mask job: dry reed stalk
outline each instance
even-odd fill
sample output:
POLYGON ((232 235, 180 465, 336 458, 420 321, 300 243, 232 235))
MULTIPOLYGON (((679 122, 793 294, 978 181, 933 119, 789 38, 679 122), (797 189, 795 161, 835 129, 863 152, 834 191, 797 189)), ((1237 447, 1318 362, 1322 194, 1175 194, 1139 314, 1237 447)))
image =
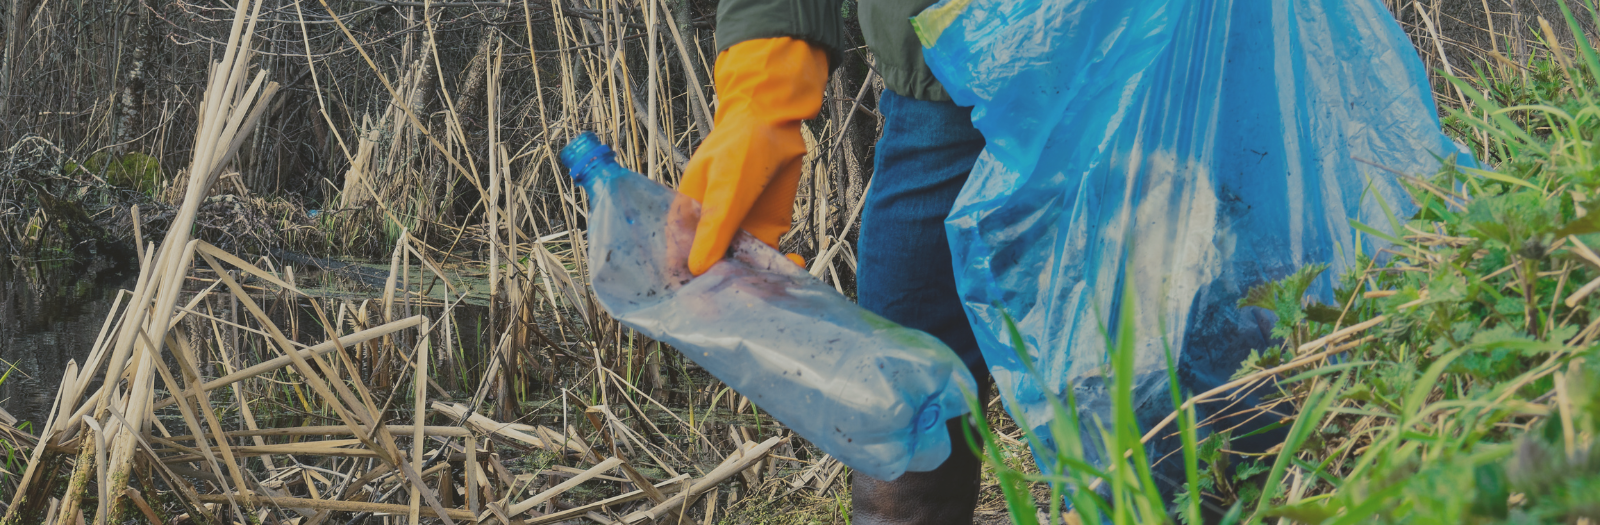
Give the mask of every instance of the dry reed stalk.
MULTIPOLYGON (((478 191, 480 198, 486 198, 487 194, 478 180, 476 170, 463 166, 447 147, 438 140, 408 106, 399 106, 415 129, 424 136, 452 167, 471 183, 478 191)), ((392 99, 398 100, 402 98, 394 87, 373 60, 359 40, 355 38, 338 14, 327 4, 326 0, 318 1, 331 16, 332 21, 352 44, 378 78, 392 99)), ((449 109, 446 115, 454 125, 455 130, 460 129, 457 113, 443 83, 442 69, 439 73, 441 94, 449 109)), ((436 67, 440 67, 436 47, 433 41, 433 32, 431 19, 425 11, 424 19, 427 23, 427 29, 436 67)), ((465 142, 464 135, 458 134, 458 138, 465 142)))
MULTIPOLYGON (((401 231, 393 246, 380 326, 367 326, 364 306, 342 305, 330 324, 315 300, 310 303, 329 339, 310 348, 299 341, 296 315, 279 331, 246 286, 275 287, 285 302, 308 297, 289 280, 202 243, 166 241, 144 252, 141 285, 129 297, 140 313, 107 318, 107 335, 83 371, 70 374, 64 390, 84 390, 97 377, 124 379, 125 384, 73 395, 53 425, 55 443, 91 443, 95 426, 167 430, 149 412, 176 406, 189 435, 161 438, 156 450, 134 432, 129 454, 145 454, 156 473, 181 472, 227 486, 225 493, 188 496, 196 489, 170 474, 189 503, 275 504, 324 522, 332 511, 390 513, 414 522, 433 514, 458 519, 511 519, 489 502, 513 497, 516 487, 492 448, 479 455, 478 437, 580 457, 596 467, 607 462, 596 450, 609 450, 621 477, 641 490, 534 519, 538 524, 592 514, 610 520, 628 503, 647 498, 652 506, 677 505, 659 517, 682 515, 699 493, 671 495, 684 479, 673 468, 694 471, 693 458, 671 439, 659 447, 640 433, 665 434, 643 409, 661 407, 706 451, 718 451, 705 421, 685 421, 633 383, 641 353, 650 349, 599 310, 585 282, 587 246, 581 229, 584 196, 564 177, 540 177, 561 172, 554 153, 561 137, 597 125, 613 139, 624 160, 669 185, 693 133, 704 137, 714 122, 702 79, 711 72, 702 41, 686 41, 667 5, 648 0, 573 17, 556 1, 549 3, 558 50, 529 54, 538 94, 547 80, 561 103, 548 109, 541 95, 519 111, 538 116, 541 137, 519 148, 512 141, 512 97, 502 94, 504 50, 496 38, 483 50, 486 108, 488 141, 458 116, 432 26, 438 3, 420 4, 427 32, 419 53, 402 56, 393 86, 335 13, 332 19, 391 95, 389 109, 376 119, 363 118, 358 143, 348 148, 325 103, 308 32, 300 25, 322 118, 350 162, 341 194, 345 207, 370 198, 401 231), (491 292, 490 369, 469 404, 432 403, 435 411, 461 427, 426 426, 424 418, 430 374, 452 371, 454 313, 468 291, 442 271, 455 255, 420 241, 442 231, 487 245, 491 292), (510 420, 535 340, 547 345, 552 360, 567 355, 586 371, 574 391, 586 382, 597 399, 565 399, 589 414, 603 444, 592 450, 567 424, 552 427, 498 423, 476 412, 493 388, 498 388, 499 420, 510 420), (407 172, 400 150, 409 132, 427 140, 422 157, 447 163, 447 172, 467 179, 479 193, 469 216, 483 225, 427 224, 421 197, 394 191, 400 180, 375 180, 378 174, 407 172), (340 426, 263 429, 249 412, 251 386, 288 378, 315 409, 334 413, 340 426), (355 378, 358 360, 389 371, 377 354, 413 371, 412 381, 382 382, 398 392, 410 383, 411 425, 384 425, 386 411, 355 378), (175 325, 183 318, 210 322, 214 341, 235 334, 224 361, 236 359, 239 333, 279 357, 225 365, 220 379, 207 379, 200 333, 175 325), (443 329, 409 313, 415 293, 408 272, 412 256, 447 288, 439 319, 443 329), (222 428, 208 401, 211 389, 230 387, 244 428, 222 428), (177 303, 195 254, 218 276, 186 306, 177 303), (414 101, 422 84, 437 85, 444 128, 429 130, 414 101), (297 461, 273 469, 273 456, 345 456, 334 472, 297 461), (627 461, 641 451, 675 479, 653 484, 627 461), (270 482, 251 478, 238 457, 257 455, 267 462, 270 482), (466 497, 455 498, 446 461, 462 461, 466 497), (205 303, 214 290, 239 306, 220 316, 205 303), (532 312, 548 304, 557 323, 541 331, 532 312), (160 400, 147 393, 158 375, 175 397, 160 400), (426 438, 461 438, 466 454, 433 444, 426 438), (381 337, 384 350, 347 356, 343 349, 373 347, 381 337), (444 334, 443 354, 430 346, 430 331, 444 334), (666 23, 672 42, 662 45, 656 23, 666 23), (202 461, 201 471, 168 462, 202 461), (368 498, 373 506, 345 505, 353 498, 368 498), (259 328, 236 318, 241 307, 259 328), (626 424, 612 409, 635 412, 626 424), (179 366, 164 371, 167 351, 179 366), (355 334, 344 334, 347 311, 355 334), (223 265, 240 270, 230 279, 223 265), (292 446, 282 439, 311 439, 292 446)), ((817 204, 802 222, 819 252, 813 270, 828 274, 852 263, 847 238, 860 208, 854 189, 819 170, 808 182, 817 204)), ((224 55, 223 65, 242 66, 210 77, 200 120, 204 129, 249 130, 255 118, 242 113, 266 77, 245 78, 246 51, 224 55), (212 91, 230 93, 244 102, 218 103, 212 91)), ((216 175, 200 163, 224 164, 236 139, 197 136, 197 150, 187 187, 216 175)), ((825 125, 817 143, 839 145, 852 119, 825 125)), ((760 458, 731 472, 759 483, 760 458)), ((522 5, 531 50, 535 48, 531 1, 522 5)), ((233 29, 247 46, 252 18, 233 29)), ((839 167, 836 152, 812 160, 839 167)), ((813 480, 838 476, 838 468, 816 472, 813 480)), ((754 442, 750 435, 733 431, 733 441, 754 442)), ((564 497, 566 490, 549 493, 545 503, 564 497)), ((707 476, 689 486, 721 483, 707 476)), ((737 451, 723 462, 745 458, 737 451)))
MULTIPOLYGON (((496 53, 495 66, 489 68, 486 83, 486 98, 488 149, 489 195, 484 207, 489 249, 489 286, 491 334, 496 311, 500 276, 499 251, 500 227, 498 214, 500 206, 501 176, 500 156, 497 151, 499 144, 497 133, 500 126, 497 109, 500 71, 499 60, 501 46, 495 45, 496 53)), ((492 40, 498 45, 498 38, 492 40)))
POLYGON ((346 172, 340 196, 340 208, 353 208, 369 200, 379 199, 378 195, 370 192, 362 193, 365 178, 368 178, 369 168, 379 137, 379 130, 373 127, 370 115, 363 114, 363 133, 359 135, 358 140, 357 152, 350 160, 350 166, 346 172))
MULTIPOLYGON (((194 245, 188 238, 199 204, 247 134, 239 131, 252 129, 277 89, 277 84, 265 82, 265 72, 258 73, 241 94, 238 88, 244 84, 250 56, 249 42, 261 5, 242 0, 236 6, 234 19, 222 60, 214 64, 201 106, 201 117, 182 205, 158 251, 148 255, 132 302, 123 315, 104 374, 107 383, 96 397, 95 412, 119 409, 129 420, 103 427, 103 441, 111 443, 109 456, 104 462, 107 473, 98 477, 102 492, 117 498, 113 506, 123 498, 135 448, 134 434, 144 429, 154 379, 153 366, 172 322, 173 312, 194 245), (126 383, 119 381, 125 372, 132 372, 126 383)), ((77 412, 81 390, 76 388, 57 403, 57 413, 77 412)), ((18 508, 34 478, 23 479, 5 521, 16 520, 18 508)), ((95 368, 82 370, 74 385, 88 385, 83 379, 101 373, 97 362, 95 368)), ((81 484, 72 488, 65 501, 72 504, 82 488, 81 484)), ((90 440, 78 440, 85 451, 95 448, 90 440)), ((51 442, 43 439, 37 447, 47 447, 51 442)))
MULTIPOLYGON (((1457 76, 1448 59, 1439 33, 1436 29, 1433 19, 1419 2, 1413 2, 1412 6, 1422 19, 1428 32, 1431 36, 1439 55, 1439 59, 1446 74, 1450 76, 1457 76)), ((1459 88, 1452 84, 1460 107, 1467 108, 1472 106, 1459 88)))
MULTIPOLYGON (((246 503, 274 505, 285 507, 294 507, 347 512, 361 512, 397 515, 409 515, 409 508, 405 505, 374 503, 340 500, 298 498, 290 497, 249 496, 236 498, 246 503)), ((464 509, 448 509, 442 516, 432 509, 424 508, 419 513, 428 516, 473 521, 476 517, 464 509)), ((220 495, 201 495, 200 500, 209 503, 220 503, 228 501, 220 495)))
POLYGON ((143 497, 141 493, 136 489, 130 487, 125 491, 125 495, 140 511, 150 523, 160 523, 161 521, 159 516, 143 497))
POLYGON ((500 423, 480 414, 469 412, 466 406, 459 404, 447 404, 436 401, 431 404, 432 411, 448 416, 451 420, 458 421, 484 435, 496 436, 531 447, 542 449, 560 454, 573 453, 584 457, 589 451, 580 442, 563 438, 547 427, 537 427, 526 425, 500 423), (537 437, 527 432, 541 433, 544 437, 537 437))
MULTIPOLYGON (((175 397, 181 415, 188 428, 197 429, 203 428, 195 414, 203 407, 206 414, 214 416, 207 401, 202 407, 191 404, 202 400, 194 395, 193 382, 178 383, 167 366, 164 359, 154 358, 148 360, 150 364, 160 375, 163 381, 173 389, 179 389, 178 385, 184 385, 181 392, 175 397)), ((217 449, 222 452, 228 476, 224 478, 222 471, 224 465, 217 458, 212 448, 202 441, 200 452, 206 461, 206 465, 212 469, 212 473, 226 493, 232 493, 234 488, 241 491, 247 490, 231 451, 224 441, 219 441, 217 449), (228 481, 232 481, 232 486, 228 486, 228 481)), ((169 337, 165 339, 171 354, 180 359, 181 351, 175 337, 169 337)), ((147 348, 155 346, 146 341, 147 348)), ((213 426, 211 430, 216 433, 217 428, 213 426)), ((235 504, 235 512, 240 511, 235 504)))
MULTIPOLYGON (((424 470, 423 452, 425 420, 427 412, 426 402, 429 356, 429 327, 424 323, 415 356, 414 383, 413 389, 414 403, 414 427, 412 433, 412 469, 420 472, 424 470)), ((413 484, 410 488, 410 525, 418 525, 420 518, 421 491, 427 487, 420 484, 413 484)), ((440 503, 429 503, 434 507, 440 507, 440 503)))
MULTIPOLYGON (((273 428, 226 432, 228 438, 257 437, 321 436, 351 435, 351 429, 344 426, 299 426, 287 428, 273 428)), ((426 426, 421 429, 425 436, 450 437, 469 437, 473 435, 468 429, 452 426, 426 426)), ((417 428, 413 425, 388 425, 390 431, 401 434, 412 434, 417 428)), ((166 439, 174 442, 195 440, 195 435, 178 435, 166 439)))
MULTIPOLYGON (((200 387, 206 391, 231 385, 243 380, 292 365, 295 358, 286 355, 253 365, 218 379, 206 382, 200 387)), ((341 337, 339 341, 347 345, 359 344, 423 324, 426 318, 421 315, 378 326, 341 337)), ((340 346, 332 340, 303 350, 295 350, 293 355, 303 359, 336 351, 340 346)), ((175 403, 176 399, 170 398, 155 403, 153 408, 164 408, 175 403)))
MULTIPOLYGON (((524 521, 528 525, 544 525, 563 521, 585 515, 596 510, 608 508, 647 498, 643 490, 636 490, 624 494, 571 509, 552 513, 524 521)), ((652 486, 659 491, 681 485, 690 479, 685 475, 679 475, 652 486)))
MULTIPOLYGON (((68 481, 68 485, 58 514, 54 513, 53 521, 60 523, 70 523, 81 511, 79 507, 79 502, 98 464, 100 470, 104 471, 104 455, 96 453, 97 449, 94 442, 104 442, 103 438, 100 433, 91 431, 96 439, 81 446, 77 458, 76 466, 68 481), (102 461, 96 462, 97 457, 102 461)), ((96 523, 103 521, 104 515, 96 517, 96 523)))
POLYGON ((624 523, 637 523, 647 520, 655 521, 670 515, 677 514, 680 510, 693 504, 693 499, 715 487, 723 481, 760 462, 776 445, 787 440, 776 437, 772 437, 760 443, 747 443, 731 454, 719 465, 709 473, 666 501, 649 509, 633 513, 623 518, 624 523))
MULTIPOLYGON (((647 14, 647 50, 646 115, 648 128, 654 130, 659 128, 658 113, 658 76, 660 71, 657 65, 657 47, 658 39, 656 27, 659 17, 657 13, 658 3, 653 0, 645 0, 648 4, 645 10, 647 14)), ((648 137, 648 145, 646 149, 650 158, 646 163, 646 175, 649 179, 660 182, 661 178, 657 171, 657 163, 654 157, 658 147, 658 133, 650 133, 648 137)))
POLYGON ((507 516, 514 517, 520 515, 549 500, 595 477, 610 471, 623 463, 621 459, 610 457, 580 474, 576 475, 552 488, 517 503, 508 505, 504 502, 498 503, 504 509, 507 516))
MULTIPOLYGON (((260 430, 244 391, 245 386, 235 381, 230 389, 241 418, 248 430, 260 430)), ((226 375, 230 375, 237 372, 234 368, 234 363, 238 362, 237 347, 233 345, 225 345, 221 363, 226 375)), ((271 455, 262 455, 258 457, 268 472, 275 474, 278 470, 272 459, 271 455)), ((215 341, 223 341, 218 321, 213 320, 211 324, 215 341)), ((253 441, 256 446, 266 446, 265 440, 259 436, 254 436, 253 441)), ((205 384, 201 384, 200 390, 209 391, 205 384)))

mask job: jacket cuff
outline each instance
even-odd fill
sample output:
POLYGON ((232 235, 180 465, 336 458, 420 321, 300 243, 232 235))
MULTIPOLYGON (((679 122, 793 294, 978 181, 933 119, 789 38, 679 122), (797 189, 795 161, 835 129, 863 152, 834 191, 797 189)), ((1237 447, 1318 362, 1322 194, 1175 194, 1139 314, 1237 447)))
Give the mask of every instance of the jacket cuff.
POLYGON ((744 41, 764 38, 785 37, 797 38, 819 46, 828 54, 830 70, 842 63, 843 31, 840 9, 842 0, 722 0, 718 6, 716 36, 718 53, 744 41))

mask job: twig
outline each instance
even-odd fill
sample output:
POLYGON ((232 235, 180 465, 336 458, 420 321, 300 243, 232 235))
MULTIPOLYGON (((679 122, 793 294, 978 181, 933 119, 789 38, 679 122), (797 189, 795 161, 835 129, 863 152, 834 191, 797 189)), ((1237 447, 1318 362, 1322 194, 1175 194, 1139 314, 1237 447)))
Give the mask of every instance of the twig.
POLYGON ((686 490, 675 495, 666 502, 646 510, 633 513, 623 518, 624 523, 638 523, 647 519, 654 520, 676 513, 681 506, 686 506, 690 499, 701 494, 763 459, 770 450, 778 444, 788 440, 773 436, 760 444, 749 444, 728 456, 723 462, 704 477, 696 481, 686 490))

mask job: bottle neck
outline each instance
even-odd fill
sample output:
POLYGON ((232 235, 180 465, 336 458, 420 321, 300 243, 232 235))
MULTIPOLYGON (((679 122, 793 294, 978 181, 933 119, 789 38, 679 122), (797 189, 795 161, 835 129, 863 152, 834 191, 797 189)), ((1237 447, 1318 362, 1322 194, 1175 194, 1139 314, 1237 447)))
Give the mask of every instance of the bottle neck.
POLYGON ((568 167, 570 176, 579 184, 586 185, 595 177, 606 171, 602 167, 609 164, 616 164, 614 151, 606 145, 592 132, 584 132, 574 139, 565 147, 561 151, 559 156, 562 163, 568 167))

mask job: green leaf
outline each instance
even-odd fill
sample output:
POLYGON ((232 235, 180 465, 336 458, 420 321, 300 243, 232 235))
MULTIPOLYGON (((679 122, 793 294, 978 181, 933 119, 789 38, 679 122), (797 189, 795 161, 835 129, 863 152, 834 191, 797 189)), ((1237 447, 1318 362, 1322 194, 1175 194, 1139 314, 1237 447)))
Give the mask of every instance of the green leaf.
POLYGON ((1460 349, 1447 354, 1434 361, 1415 382, 1405 398, 1401 415, 1409 424, 1409 419, 1415 416, 1422 407, 1428 396, 1436 385, 1438 379, 1445 371, 1451 362, 1468 349, 1460 349))
POLYGON ((1509 513, 1508 505, 1509 491, 1505 469, 1500 463, 1488 463, 1476 467, 1473 473, 1476 495, 1471 506, 1471 511, 1480 516, 1499 519, 1505 519, 1509 513))
POLYGON ((1501 195, 1482 196, 1475 199, 1467 205, 1468 210, 1465 219, 1479 237, 1496 241, 1505 247, 1514 250, 1521 250, 1528 241, 1537 241, 1554 232, 1560 222, 1556 211, 1539 191, 1517 191, 1501 195))
POLYGON ((1398 484, 1369 495, 1364 501, 1352 508, 1338 520, 1333 522, 1333 525, 1352 525, 1363 522, 1377 513, 1387 505, 1391 505, 1391 499, 1400 494, 1404 486, 1398 484))
POLYGON ((1237 481, 1244 481, 1256 475, 1269 471, 1270 467, 1259 461, 1251 461, 1242 464, 1237 468, 1233 478, 1237 481))
POLYGON ((1540 341, 1512 326, 1503 324, 1493 328, 1476 333, 1469 342, 1468 348, 1479 351, 1510 350, 1526 354, 1541 354, 1566 350, 1562 342, 1576 335, 1575 327, 1567 327, 1551 334, 1551 342, 1540 341))
POLYGON ((1287 338, 1305 317, 1304 296, 1318 277, 1327 270, 1328 266, 1324 264, 1315 264, 1301 268, 1291 275, 1279 280, 1252 287, 1238 303, 1240 307, 1252 306, 1262 308, 1273 312, 1277 318, 1273 332, 1275 336, 1287 338))
POLYGON ((1235 503, 1219 522, 1219 525, 1234 525, 1240 522, 1246 501, 1240 500, 1235 503))
POLYGON ((1322 523, 1335 516, 1339 509, 1326 504, 1319 500, 1307 500, 1275 508, 1264 514, 1269 517, 1280 518, 1287 518, 1298 523, 1322 523))
MULTIPOLYGON (((1211 492, 1214 488, 1214 481, 1209 477, 1201 477, 1192 485, 1186 482, 1182 488, 1174 495, 1173 503, 1178 508, 1197 508, 1206 493, 1211 492)), ((1187 525, 1200 525, 1204 523, 1203 519, 1194 516, 1192 512, 1178 513, 1178 520, 1187 525)))
POLYGON ((1342 309, 1318 303, 1314 303, 1305 307, 1304 310, 1306 320, 1326 324, 1334 324, 1339 322, 1341 317, 1346 314, 1342 309))
POLYGON ((1022 474, 1013 470, 996 471, 996 475, 1010 515, 1016 525, 1038 525, 1037 514, 1038 510, 1034 503, 1032 493, 1028 488, 1028 484, 1022 474))
POLYGON ((1238 379, 1256 372, 1258 368, 1264 369, 1266 366, 1261 365, 1262 355, 1258 349, 1251 349, 1249 355, 1241 363, 1239 368, 1229 379, 1238 379))
MULTIPOLYGON (((1584 216, 1576 218, 1568 222, 1555 232, 1556 237, 1563 238, 1568 236, 1590 234, 1600 232, 1600 199, 1594 199, 1575 206, 1575 207, 1584 211, 1584 216)), ((1596 145, 1600 145, 1600 141, 1595 141, 1596 145)), ((1587 246, 1589 239, 1584 239, 1587 246)))

